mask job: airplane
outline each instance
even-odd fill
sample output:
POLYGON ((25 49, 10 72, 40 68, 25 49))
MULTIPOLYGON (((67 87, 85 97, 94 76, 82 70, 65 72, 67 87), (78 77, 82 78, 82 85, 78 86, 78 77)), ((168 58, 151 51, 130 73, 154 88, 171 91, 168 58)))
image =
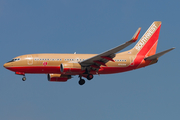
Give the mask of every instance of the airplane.
POLYGON ((128 71, 145 67, 152 64, 157 63, 159 57, 176 48, 173 47, 157 54, 156 51, 161 25, 161 21, 154 21, 142 37, 134 47, 130 50, 119 53, 117 53, 128 46, 137 41, 139 35, 142 28, 138 28, 131 40, 128 41, 123 44, 104 52, 97 54, 75 54, 77 53, 71 54, 30 54, 19 56, 14 58, 10 61, 4 64, 5 68, 14 72, 18 75, 23 75, 22 81, 26 80, 25 74, 47 74, 48 81, 57 82, 65 82, 73 77, 71 76, 79 75, 80 80, 78 81, 79 85, 85 84, 85 80, 81 77, 87 78, 89 80, 93 79, 94 75, 107 74, 119 73, 128 71))

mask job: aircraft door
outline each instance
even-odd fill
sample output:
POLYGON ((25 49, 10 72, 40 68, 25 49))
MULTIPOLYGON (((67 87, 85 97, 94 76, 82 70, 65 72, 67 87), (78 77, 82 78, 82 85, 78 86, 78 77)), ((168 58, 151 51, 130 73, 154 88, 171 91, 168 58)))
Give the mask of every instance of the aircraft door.
POLYGON ((134 66, 134 59, 136 58, 132 57, 128 57, 130 58, 130 66, 134 66))
POLYGON ((32 55, 27 55, 27 63, 28 65, 32 65, 33 63, 33 59, 32 55))

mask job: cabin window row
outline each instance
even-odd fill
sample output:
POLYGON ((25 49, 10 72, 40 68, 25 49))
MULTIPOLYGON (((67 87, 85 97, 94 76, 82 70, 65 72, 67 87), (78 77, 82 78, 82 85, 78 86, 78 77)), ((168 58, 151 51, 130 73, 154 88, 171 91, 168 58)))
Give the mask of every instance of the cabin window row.
POLYGON ((116 62, 126 62, 126 59, 115 59, 116 62))
POLYGON ((63 59, 50 59, 46 58, 48 59, 44 58, 46 59, 42 58, 43 59, 39 58, 36 58, 33 60, 38 61, 61 61, 63 59))
POLYGON ((84 61, 86 59, 63 59, 66 61, 84 61))
MULTIPOLYGON (((62 59, 50 59, 46 58, 48 59, 40 58, 36 58, 33 60, 38 61, 62 61, 62 59)), ((84 59, 63 59, 66 61, 82 61, 86 59, 84 59)))
MULTIPOLYGON (((36 58, 33 60, 38 61, 62 61, 62 59, 50 59, 46 58, 48 59, 44 58, 46 59, 42 58, 36 58)), ((84 61, 86 59, 63 59, 66 61, 84 61)), ((126 62, 126 59, 115 59, 116 62, 126 62)))

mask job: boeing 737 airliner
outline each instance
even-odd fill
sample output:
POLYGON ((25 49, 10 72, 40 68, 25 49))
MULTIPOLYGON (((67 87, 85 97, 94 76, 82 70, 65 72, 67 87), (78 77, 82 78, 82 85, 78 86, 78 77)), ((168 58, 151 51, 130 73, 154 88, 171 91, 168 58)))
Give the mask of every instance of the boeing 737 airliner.
POLYGON ((156 49, 159 35, 160 31, 161 23, 160 21, 156 21, 152 23, 152 24, 139 41, 133 48, 125 52, 117 53, 126 47, 133 43, 137 41, 141 28, 138 28, 132 39, 123 44, 104 52, 100 54, 30 54, 19 56, 14 58, 10 61, 4 64, 5 68, 14 72, 19 75, 23 75, 22 81, 26 80, 25 74, 47 74, 49 81, 64 82, 71 78, 75 75, 78 75, 80 79, 78 84, 83 85, 85 82, 85 80, 81 78, 84 77, 91 81, 94 75, 99 74, 107 74, 118 73, 132 70, 144 67, 152 64, 157 63, 159 57, 170 51, 175 48, 172 48, 156 54, 156 49))

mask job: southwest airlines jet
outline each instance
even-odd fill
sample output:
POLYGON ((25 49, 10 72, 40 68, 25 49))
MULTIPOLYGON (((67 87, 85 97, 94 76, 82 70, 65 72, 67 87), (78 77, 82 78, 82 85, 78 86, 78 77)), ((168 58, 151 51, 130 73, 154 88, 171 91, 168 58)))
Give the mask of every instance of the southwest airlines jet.
POLYGON ((156 21, 152 23, 152 24, 139 41, 133 48, 125 52, 117 53, 128 46, 137 41, 141 28, 138 28, 132 39, 123 44, 104 52, 100 54, 75 54, 77 53, 71 54, 30 54, 19 56, 14 58, 10 61, 4 64, 5 68, 14 72, 18 75, 23 75, 22 81, 26 80, 25 74, 47 74, 48 80, 58 82, 64 82, 71 78, 75 75, 78 75, 80 79, 78 84, 82 85, 86 82, 82 77, 86 78, 89 80, 93 79, 93 75, 106 74, 110 74, 124 72, 140 68, 145 67, 152 64, 157 63, 159 57, 170 51, 174 49, 174 48, 169 49, 159 53, 156 53, 157 44, 161 26, 161 21, 156 21))

